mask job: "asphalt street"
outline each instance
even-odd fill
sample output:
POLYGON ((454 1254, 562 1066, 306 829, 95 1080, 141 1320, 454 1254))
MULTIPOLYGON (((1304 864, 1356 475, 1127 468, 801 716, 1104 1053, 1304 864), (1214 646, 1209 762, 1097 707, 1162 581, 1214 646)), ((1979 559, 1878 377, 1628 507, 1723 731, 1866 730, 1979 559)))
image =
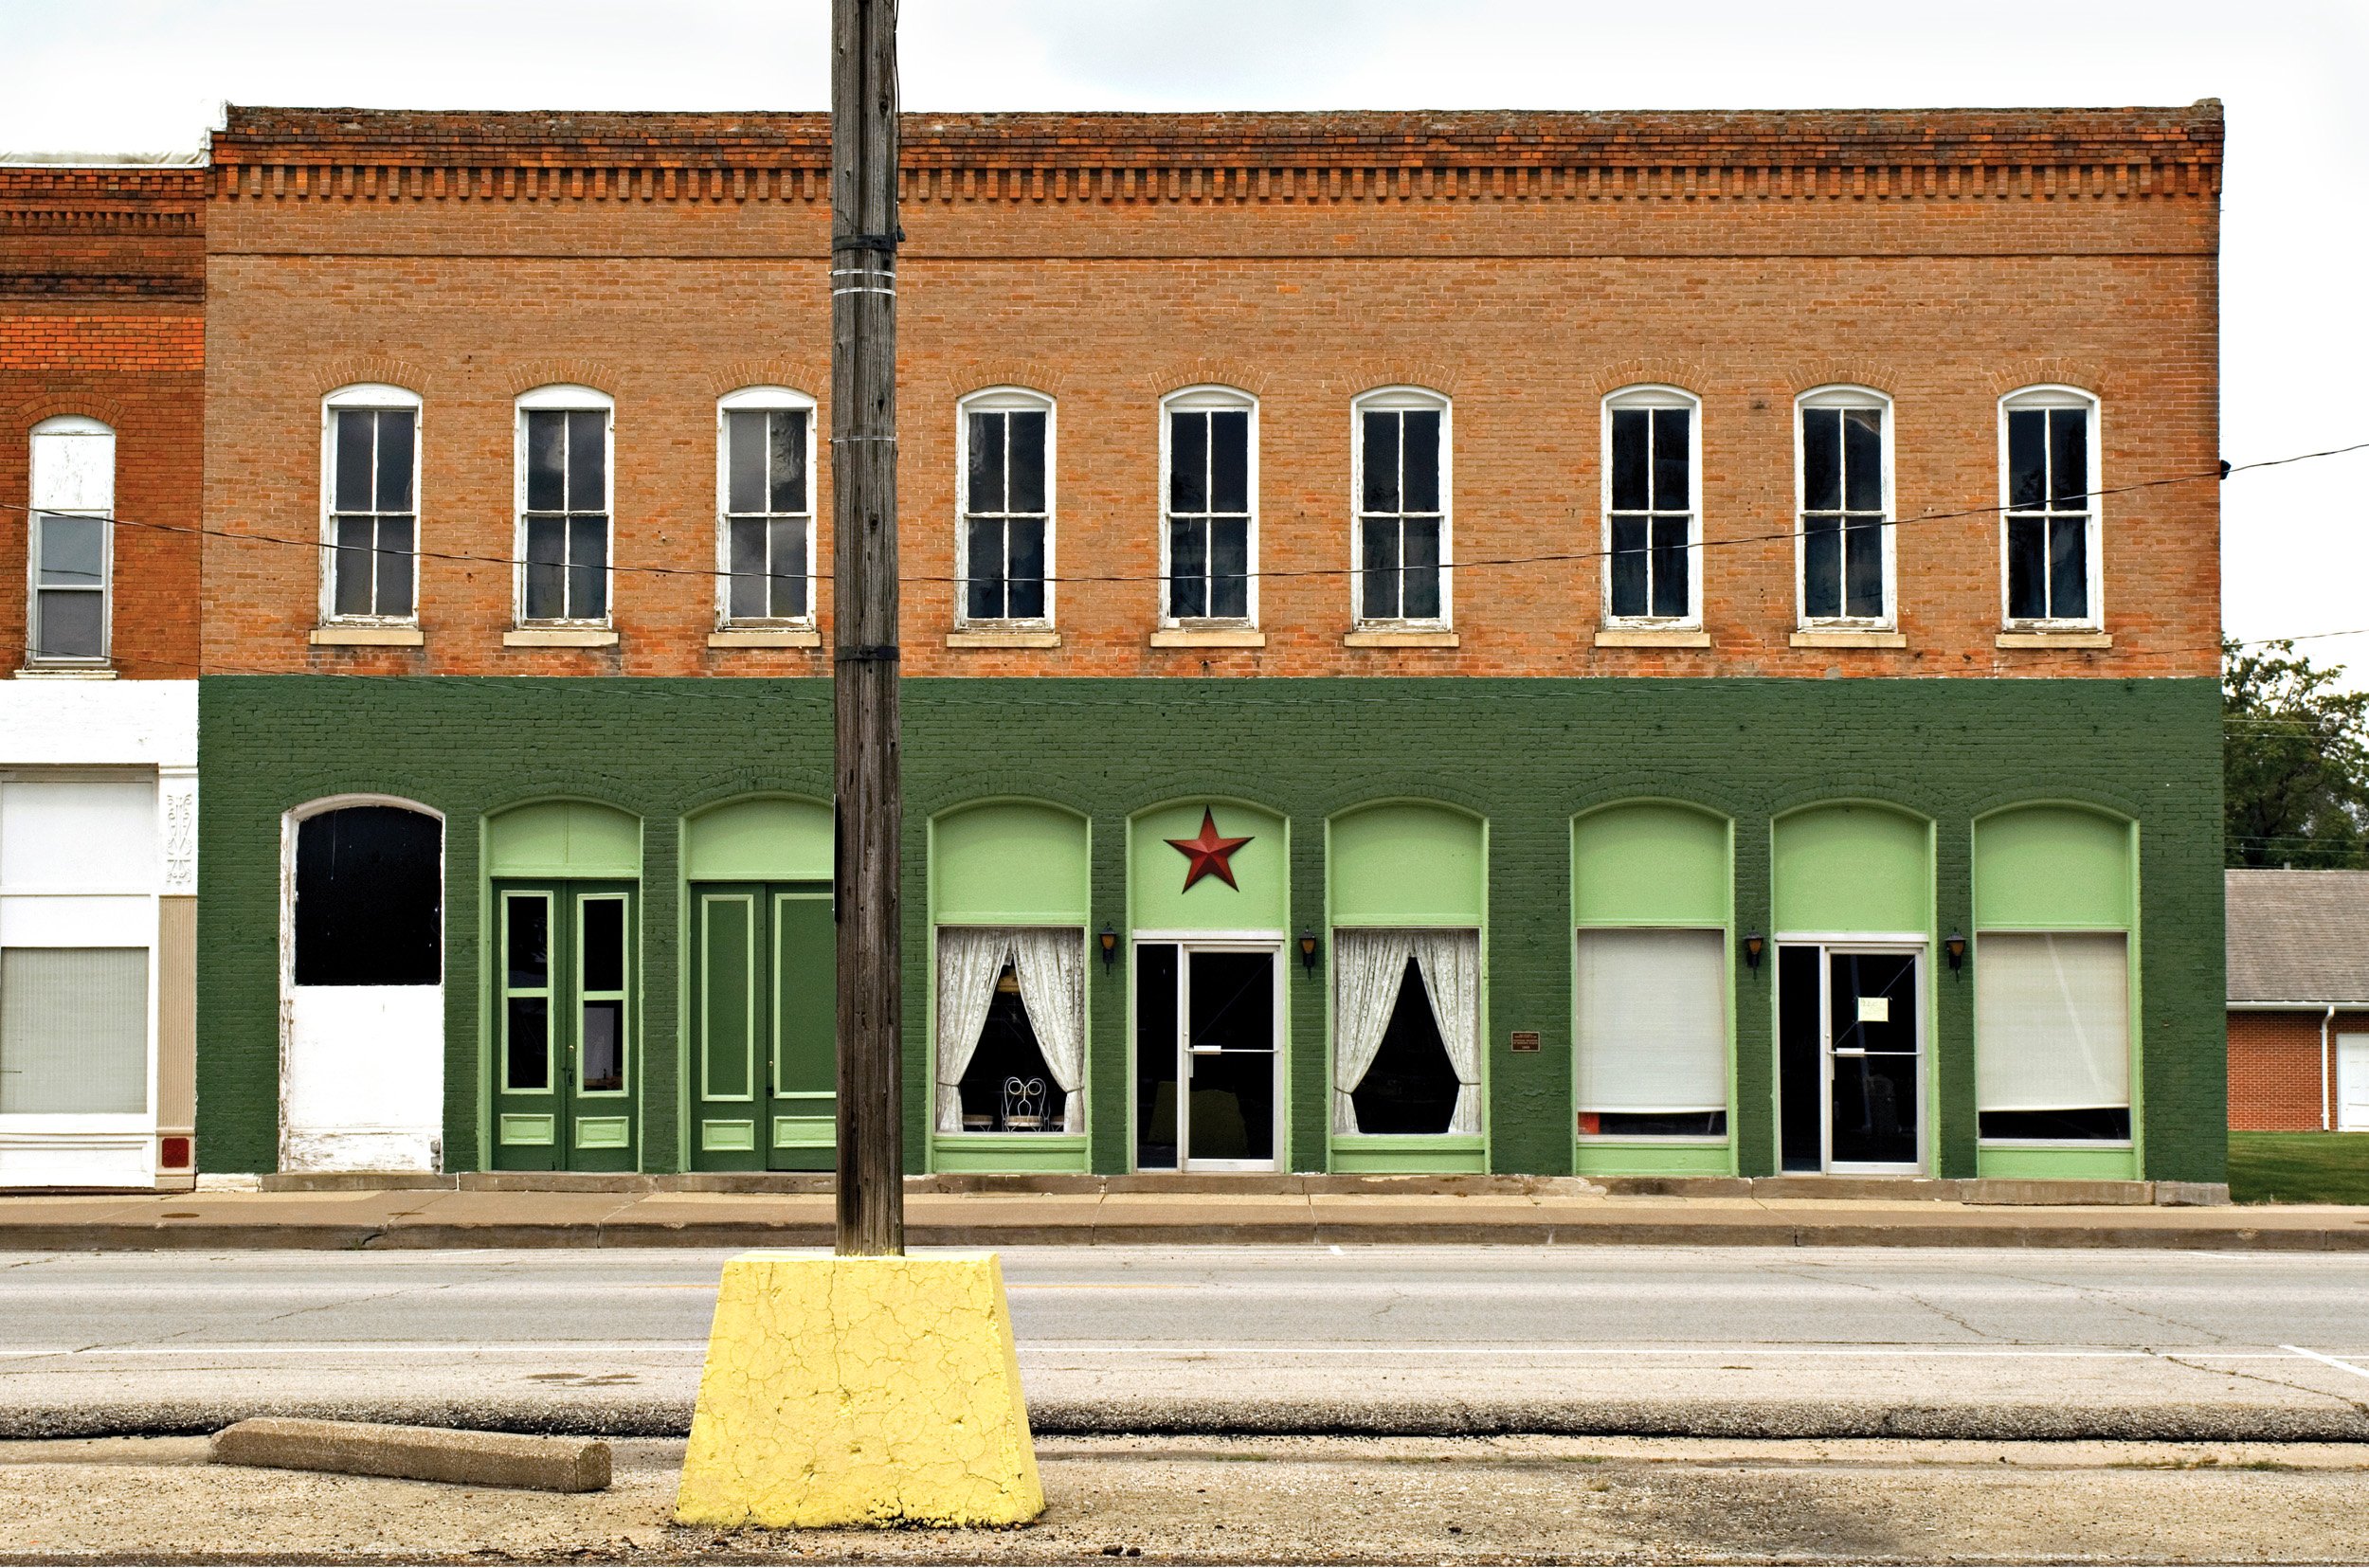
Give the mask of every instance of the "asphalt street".
MULTIPOLYGON (((1758 1437, 1902 1436, 2248 1441, 2369 1439, 2369 1255, 1949 1250, 1127 1249, 1012 1249, 1003 1254, 1032 1415, 1040 1433, 1461 1433, 1517 1432, 1758 1437)), ((650 1435, 686 1430, 722 1252, 536 1252, 35 1254, 0 1256, 0 1437, 203 1431, 245 1415, 291 1414, 650 1435)))

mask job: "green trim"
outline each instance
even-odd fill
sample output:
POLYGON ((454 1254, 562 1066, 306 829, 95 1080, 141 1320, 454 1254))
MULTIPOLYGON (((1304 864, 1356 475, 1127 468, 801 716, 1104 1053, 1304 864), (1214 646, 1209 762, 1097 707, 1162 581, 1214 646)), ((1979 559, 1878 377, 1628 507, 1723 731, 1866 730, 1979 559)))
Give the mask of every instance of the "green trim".
POLYGON ((1575 1168, 1582 1176, 1720 1176, 1736 1174, 1735 1152, 1730 1144, 1686 1144, 1647 1140, 1620 1141, 1582 1140, 1576 1144, 1575 1168))
POLYGON ((1928 933, 1932 921, 1931 823, 1921 818, 1876 802, 1848 802, 1807 808, 1779 819, 1773 826, 1775 928, 1779 933, 1928 933))
POLYGON ((754 1151, 756 1147, 755 1123, 751 1120, 707 1120, 700 1124, 700 1149, 710 1151, 754 1151))
POLYGON ((487 818, 484 824, 486 876, 493 878, 634 880, 642 874, 641 822, 633 815, 612 806, 584 800, 551 800, 515 807, 487 818))
POLYGON ((2129 820, 2076 806, 2035 805, 1995 812, 1974 823, 1975 865, 1974 904, 1976 927, 1986 929, 2031 930, 2087 929, 2124 930, 2134 925, 2134 854, 2129 820))
POLYGON ((694 882, 830 882, 833 874, 833 828, 831 809, 826 803, 787 797, 758 797, 731 802, 687 818, 682 824, 684 880, 694 882))
POLYGON ((630 1145, 630 1117, 579 1117, 574 1121, 575 1147, 588 1149, 622 1149, 630 1145))
POLYGON ((1131 929, 1168 931, 1289 931, 1291 919, 1292 835, 1285 820, 1267 808, 1240 801, 1210 796, 1172 802, 1138 813, 1129 821, 1126 890, 1131 929), (1205 874, 1188 891, 1184 887, 1188 862, 1167 840, 1192 839, 1199 834, 1206 809, 1221 837, 1250 838, 1228 860, 1237 885, 1230 887, 1215 874, 1205 874))
POLYGON ((930 1142, 931 1170, 947 1173, 1083 1173, 1089 1171, 1089 1137, 1085 1134, 933 1134, 930 1142))
POLYGON ((1677 802, 1640 802, 1599 809, 1575 819, 1572 838, 1573 923, 1577 926, 1619 926, 1676 928, 1726 928, 1731 922, 1733 879, 1730 822, 1720 815, 1677 802))
POLYGON ((836 1116, 797 1116, 776 1115, 772 1119, 772 1146, 777 1148, 836 1147, 836 1116))
POLYGON ((1330 1169, 1337 1173, 1356 1174, 1363 1173, 1484 1173, 1490 1168, 1486 1139, 1479 1135, 1456 1134, 1411 1135, 1335 1134, 1329 1141, 1330 1169))
POLYGON ((556 1117, 549 1114, 502 1113, 498 1118, 498 1140, 505 1144, 549 1146, 554 1142, 556 1117))
POLYGON ((930 822, 930 905, 934 924, 986 926, 1020 925, 1085 925, 1089 901, 1090 842, 1087 820, 1074 812, 1036 802, 1002 800, 934 817, 930 822))
POLYGON ((1397 801, 1364 806, 1335 817, 1327 823, 1328 905, 1331 925, 1479 928, 1487 923, 1487 846, 1484 821, 1469 813, 1426 802, 1397 801))
POLYGON ((1980 1144, 1977 1152, 1976 1174, 1981 1178, 2076 1181, 2136 1180, 2141 1172, 2136 1148, 2084 1148, 2066 1146, 2025 1146, 1980 1144))

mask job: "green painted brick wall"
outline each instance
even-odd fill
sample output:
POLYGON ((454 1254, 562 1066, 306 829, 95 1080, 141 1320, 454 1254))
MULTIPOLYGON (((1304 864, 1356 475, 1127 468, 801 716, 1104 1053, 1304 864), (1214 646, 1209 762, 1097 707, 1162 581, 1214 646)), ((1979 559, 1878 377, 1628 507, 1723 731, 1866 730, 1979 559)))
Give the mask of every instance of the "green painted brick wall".
MULTIPOLYGON (((929 815, 981 797, 1032 795, 1086 812, 1094 829, 1092 928, 1123 923, 1126 819, 1147 805, 1203 795, 1254 799, 1292 818, 1293 928, 1321 921, 1323 819, 1376 798, 1432 797, 1490 819, 1492 1168, 1555 1174, 1571 1166, 1568 836, 1571 814, 1615 799, 1674 796, 1735 818, 1738 929, 1768 929, 1770 819, 1799 805, 1843 797, 1890 802, 1936 820, 1938 928, 1970 929, 1971 820, 2015 802, 2060 799, 2111 807, 2142 821, 2144 1175, 2221 1181, 2225 1122, 2218 691, 2212 680, 1343 679, 909 680, 905 686, 908 1164, 919 1168, 927 1132, 923 828, 929 815), (1537 1029, 1544 1049, 1516 1056, 1502 1048, 1510 1030, 1537 1029)), ((640 814, 644 821, 644 1168, 679 1169, 676 888, 681 814, 752 790, 828 795, 830 690, 826 681, 317 677, 209 676, 201 683, 199 1158, 208 1171, 270 1170, 276 1162, 280 820, 285 810, 330 794, 371 791, 412 799, 446 814, 447 827, 447 1165, 471 1169, 479 1147, 479 820, 487 811, 538 797, 588 796, 640 814)), ((1737 1141, 1746 1175, 1773 1169, 1771 964, 1739 978, 1737 1141)), ((1974 1173, 1972 982, 1942 972, 1935 1031, 1943 1175, 1974 1173)), ((1091 1005, 1093 1156, 1097 1170, 1126 1168, 1129 1033, 1123 992, 1094 965, 1091 1005)), ((1325 1156, 1324 982, 1292 965, 1288 981, 1293 1039, 1292 1164, 1320 1169, 1325 1156)))

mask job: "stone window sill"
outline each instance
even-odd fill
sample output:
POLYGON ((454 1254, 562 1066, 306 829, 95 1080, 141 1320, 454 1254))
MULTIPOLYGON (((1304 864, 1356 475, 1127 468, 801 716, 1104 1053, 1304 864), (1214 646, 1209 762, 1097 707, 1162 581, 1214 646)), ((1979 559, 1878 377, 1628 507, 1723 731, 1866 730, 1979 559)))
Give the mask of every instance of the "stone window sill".
POLYGON ((1864 630, 1836 628, 1833 629, 1798 630, 1791 635, 1790 645, 1795 648, 1824 649, 1899 649, 1908 646, 1906 636, 1896 631, 1871 629, 1864 630))
POLYGON ((1999 649, 2043 650, 2053 649, 2109 649, 2114 645, 2111 635, 2103 631, 2084 630, 2035 631, 2004 631, 1996 636, 1995 644, 1999 649))
POLYGON ((1709 648, 1712 643, 1708 632, 1698 627, 1624 627, 1600 629, 1595 634, 1594 645, 1600 648, 1709 648))
POLYGON ((714 649, 815 649, 822 645, 819 631, 813 628, 728 628, 713 631, 707 636, 706 646, 714 649))
POLYGON ((956 629, 947 634, 944 645, 950 649, 1056 649, 1062 646, 1060 633, 1049 628, 993 628, 980 627, 956 629))
POLYGON ((534 628, 515 628, 504 632, 501 643, 506 647, 593 648, 616 646, 621 639, 615 629, 562 627, 538 627, 534 628))
POLYGON ((111 666, 81 666, 45 665, 24 667, 15 672, 16 679, 109 680, 118 678, 117 673, 111 666))
POLYGON ((1150 633, 1149 645, 1154 648, 1210 648, 1258 649, 1266 646, 1266 634, 1255 628, 1198 627, 1159 628, 1150 633))
POLYGON ((1344 646, 1354 648, 1455 649, 1460 646, 1460 636, 1456 631, 1444 628, 1365 628, 1348 631, 1343 638, 1344 646))
POLYGON ((424 634, 419 627, 368 625, 330 625, 314 628, 308 635, 309 644, 316 646, 346 646, 415 647, 424 646, 424 634))

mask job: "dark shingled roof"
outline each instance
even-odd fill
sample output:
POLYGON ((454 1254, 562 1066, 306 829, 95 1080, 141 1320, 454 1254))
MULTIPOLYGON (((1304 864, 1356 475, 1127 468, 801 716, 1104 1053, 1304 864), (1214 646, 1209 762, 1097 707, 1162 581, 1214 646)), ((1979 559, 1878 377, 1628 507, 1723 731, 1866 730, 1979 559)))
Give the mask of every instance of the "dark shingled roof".
POLYGON ((2225 872, 2227 981, 2229 1004, 2282 1002, 2369 1002, 2369 872, 2231 869, 2225 872))

